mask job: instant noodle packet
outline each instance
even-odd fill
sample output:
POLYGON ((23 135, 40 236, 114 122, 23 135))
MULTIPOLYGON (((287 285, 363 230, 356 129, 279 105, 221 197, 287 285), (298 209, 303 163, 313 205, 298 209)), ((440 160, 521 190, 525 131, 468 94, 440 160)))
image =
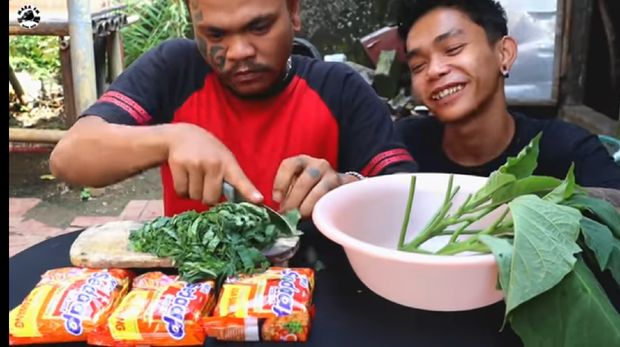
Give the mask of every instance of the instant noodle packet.
POLYGON ((223 285, 212 317, 205 317, 202 321, 206 334, 219 340, 232 341, 306 341, 309 334, 313 313, 312 296, 314 288, 314 270, 307 268, 290 268, 272 267, 263 273, 247 276, 239 276, 228 279, 223 285))
POLYGON ((122 296, 127 292, 132 273, 126 270, 118 269, 94 269, 68 267, 50 270, 43 274, 40 281, 19 306, 9 312, 9 345, 44 343, 53 343, 79 341, 86 341, 88 335, 97 325, 106 320, 122 296))
POLYGON ((176 276, 171 276, 158 272, 149 272, 135 278, 132 289, 124 298, 105 323, 96 328, 88 337, 88 343, 93 345, 114 346, 134 346, 139 345, 162 346, 183 346, 200 345, 204 343, 205 335, 200 322, 201 317, 212 308, 215 301, 214 282, 210 281, 197 282, 192 284, 181 280, 176 276))

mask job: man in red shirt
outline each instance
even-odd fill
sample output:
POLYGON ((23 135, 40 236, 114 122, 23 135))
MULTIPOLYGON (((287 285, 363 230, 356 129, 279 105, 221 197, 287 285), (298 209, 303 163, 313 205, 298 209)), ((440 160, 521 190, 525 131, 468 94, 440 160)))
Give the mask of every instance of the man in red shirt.
POLYGON ((230 182, 248 201, 286 210, 299 208, 303 216, 309 216, 317 200, 331 189, 360 178, 357 172, 367 176, 417 169, 413 159, 397 140, 387 108, 360 76, 344 64, 328 63, 299 56, 291 56, 294 33, 300 29, 299 0, 202 0, 189 2, 196 40, 169 40, 145 54, 122 74, 96 103, 88 108, 53 151, 50 162, 52 172, 63 180, 80 185, 103 186, 125 179, 143 170, 161 165, 166 216, 189 210, 203 210, 220 201, 222 181, 230 182))

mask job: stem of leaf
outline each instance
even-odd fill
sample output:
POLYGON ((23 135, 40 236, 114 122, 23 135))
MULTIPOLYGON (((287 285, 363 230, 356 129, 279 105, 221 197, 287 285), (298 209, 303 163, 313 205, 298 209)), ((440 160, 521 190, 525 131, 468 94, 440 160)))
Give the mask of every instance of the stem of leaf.
POLYGON ((450 196, 452 192, 453 180, 453 175, 451 175, 449 176, 448 187, 445 194, 443 204, 445 205, 449 200, 450 202, 450 196))
POLYGON ((475 209, 481 213, 472 216, 471 213, 474 211, 468 211, 467 213, 467 217, 460 219, 458 219, 451 224, 457 224, 467 222, 474 222, 478 220, 479 220, 497 208, 497 206, 491 205, 492 206, 488 206, 483 209, 475 209))
POLYGON ((483 244, 481 244, 475 236, 474 236, 464 241, 453 243, 447 245, 438 251, 437 250, 436 254, 441 255, 451 255, 456 254, 467 251, 480 252, 488 252, 488 248, 483 244))
POLYGON ((414 197, 416 182, 416 175, 411 176, 410 186, 407 204, 405 212, 405 217, 402 224, 401 229, 400 235, 398 243, 398 249, 402 249, 403 246, 410 218, 413 199, 414 197))
MULTIPOLYGON (((493 231, 492 235, 511 235, 513 231, 511 227, 501 224, 493 231)), ((464 230, 459 234, 462 235, 473 235, 481 233, 484 229, 466 229, 468 230, 464 230)), ((449 236, 453 235, 456 231, 457 230, 446 230, 441 233, 435 236, 449 236)))
POLYGON ((500 224, 510 211, 508 208, 506 208, 500 217, 491 225, 482 231, 481 234, 492 234, 500 224))
POLYGON ((461 235, 464 230, 470 225, 474 223, 474 221, 472 220, 470 220, 466 222, 455 231, 452 235, 449 241, 449 243, 454 243, 459 235, 461 235))
POLYGON ((452 205, 452 200, 460 188, 458 185, 453 191, 452 189, 454 176, 450 175, 448 183, 448 188, 444 197, 443 205, 441 207, 435 214, 424 228, 409 244, 404 245, 399 249, 410 251, 415 251, 418 247, 429 239, 442 232, 450 224, 446 223, 446 216, 452 205))

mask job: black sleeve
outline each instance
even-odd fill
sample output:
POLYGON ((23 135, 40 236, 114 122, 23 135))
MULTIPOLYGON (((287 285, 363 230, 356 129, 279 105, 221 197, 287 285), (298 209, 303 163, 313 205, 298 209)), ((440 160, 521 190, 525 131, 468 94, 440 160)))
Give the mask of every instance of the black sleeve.
POLYGON ((321 63, 316 67, 315 74, 309 80, 310 85, 317 89, 332 112, 337 119, 340 128, 339 149, 339 172, 357 171, 366 176, 370 176, 398 172, 417 172, 417 165, 398 138, 387 106, 357 72, 345 64, 339 63, 321 63))
POLYGON ((109 122, 132 125, 167 123, 171 120, 176 109, 196 90, 204 84, 204 80, 209 71, 208 65, 204 61, 199 52, 194 41, 183 39, 167 40, 155 48, 145 53, 117 78, 113 82, 108 90, 100 97, 98 101, 83 112, 81 116, 94 115, 101 117, 109 122))
MULTIPOLYGON (((546 148, 545 153, 561 153, 557 158, 541 158, 538 165, 553 165, 560 166, 565 173, 572 162, 575 164, 575 175, 577 184, 588 187, 602 187, 620 189, 620 167, 614 161, 597 136, 576 125, 558 121, 553 121, 543 132, 543 136, 541 140, 541 149, 546 148), (554 135, 545 137, 545 133, 554 135)), ((553 170, 549 166, 547 170, 553 170)))

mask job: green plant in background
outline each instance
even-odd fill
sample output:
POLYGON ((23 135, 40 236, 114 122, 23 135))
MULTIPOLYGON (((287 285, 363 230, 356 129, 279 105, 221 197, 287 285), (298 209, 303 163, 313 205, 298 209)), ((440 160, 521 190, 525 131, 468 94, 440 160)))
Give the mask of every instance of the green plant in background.
POLYGON ((126 12, 129 15, 139 15, 140 19, 135 23, 129 26, 125 27, 122 31, 125 53, 125 65, 128 66, 141 55, 163 41, 173 38, 188 37, 192 37, 192 28, 187 9, 183 1, 179 0, 128 0, 126 12))
POLYGON ((49 36, 9 36, 9 57, 10 63, 15 71, 25 71, 40 79, 57 78, 60 74, 59 43, 57 37, 49 36))

